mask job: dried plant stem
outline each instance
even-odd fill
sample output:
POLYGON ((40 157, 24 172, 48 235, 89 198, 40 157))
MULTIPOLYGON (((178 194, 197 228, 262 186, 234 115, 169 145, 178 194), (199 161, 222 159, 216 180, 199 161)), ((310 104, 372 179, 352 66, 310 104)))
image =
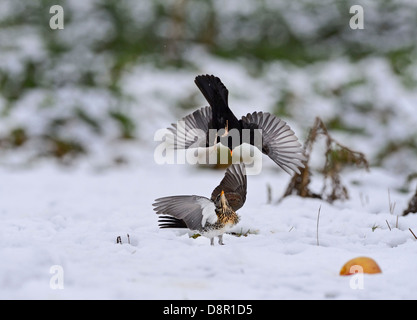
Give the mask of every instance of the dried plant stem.
POLYGON ((349 165, 354 165, 357 167, 363 167, 369 171, 369 165, 363 153, 352 150, 341 144, 331 137, 325 125, 321 119, 317 117, 304 144, 304 154, 306 158, 303 162, 304 168, 300 169, 300 174, 295 174, 291 180, 283 196, 284 197, 289 195, 296 194, 302 197, 309 197, 322 199, 331 203, 337 200, 344 200, 349 199, 348 190, 342 183, 340 175, 343 168, 349 165), (324 154, 325 162, 321 171, 323 175, 323 186, 320 194, 311 191, 309 187, 311 180, 311 174, 308 162, 313 149, 313 145, 317 142, 319 137, 324 137, 326 145, 326 150, 324 154))
POLYGON ((267 204, 271 204, 272 200, 272 188, 270 184, 268 182, 266 186, 267 190, 267 204))
POLYGON ((317 246, 319 246, 319 221, 321 209, 321 204, 318 210, 317 221, 316 232, 317 246))
POLYGON ((389 209, 390 213, 393 214, 394 212, 396 203, 395 202, 393 203, 391 202, 390 191, 388 188, 388 193, 389 209))
POLYGON ((417 241, 417 237, 411 229, 410 227, 409 230, 412 234, 417 241))
POLYGON ((412 198, 410 199, 409 203, 408 208, 404 210, 403 214, 404 216, 410 213, 416 213, 417 211, 417 189, 416 187, 416 191, 412 198))

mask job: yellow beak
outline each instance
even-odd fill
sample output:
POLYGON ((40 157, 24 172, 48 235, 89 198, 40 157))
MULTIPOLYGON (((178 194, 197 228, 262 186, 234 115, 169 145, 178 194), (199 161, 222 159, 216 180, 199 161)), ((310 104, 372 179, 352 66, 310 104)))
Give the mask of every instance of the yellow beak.
POLYGON ((226 207, 228 205, 227 200, 224 194, 224 192, 222 189, 220 196, 221 205, 224 207, 226 207))

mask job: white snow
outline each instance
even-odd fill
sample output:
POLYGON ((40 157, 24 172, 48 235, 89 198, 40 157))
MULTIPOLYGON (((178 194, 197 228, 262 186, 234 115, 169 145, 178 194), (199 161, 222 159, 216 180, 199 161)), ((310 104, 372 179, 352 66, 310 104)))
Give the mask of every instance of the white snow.
POLYGON ((351 195, 348 201, 331 204, 314 199, 308 199, 292 196, 277 202, 291 178, 264 156, 264 169, 259 176, 248 176, 248 194, 246 203, 238 212, 242 221, 232 230, 249 234, 240 238, 227 233, 224 237, 225 246, 211 246, 206 237, 191 238, 186 230, 158 229, 157 218, 151 205, 155 198, 169 195, 192 194, 209 196, 224 175, 224 170, 213 171, 189 165, 157 165, 152 161, 152 150, 147 150, 137 163, 116 170, 96 171, 86 168, 65 169, 46 164, 30 170, 13 171, 6 168, 0 168, 0 299, 416 299, 417 280, 414 276, 417 256, 417 242, 407 228, 417 231, 417 215, 400 216, 396 227, 397 216, 405 207, 412 193, 398 193, 395 189, 403 184, 402 177, 389 175, 386 171, 376 168, 367 173, 356 171, 342 175, 351 195), (367 256, 376 260, 382 270, 381 274, 363 276, 363 289, 355 289, 351 285, 352 277, 339 276, 339 272, 344 263, 357 256, 367 256), (267 205, 266 184, 272 185, 273 203, 267 205), (396 204, 393 214, 389 212, 388 188, 391 202, 396 204), (317 233, 318 210, 321 205, 321 211, 317 233), (118 236, 122 238, 122 244, 115 243, 118 236), (64 276, 56 280, 60 269, 64 276), (62 283, 63 289, 55 288, 62 283))
MULTIPOLYGON (((379 55, 355 61, 342 56, 301 66, 279 60, 265 64, 261 73, 255 72, 246 59, 225 60, 215 57, 197 45, 187 46, 182 58, 191 66, 184 68, 158 68, 144 58, 131 66, 120 75, 121 101, 105 89, 111 82, 112 56, 107 54, 92 55, 90 49, 97 40, 111 37, 114 31, 107 15, 96 10, 95 1, 67 1, 74 17, 61 33, 60 42, 74 46, 56 66, 52 61, 42 65, 43 82, 57 85, 50 89, 34 88, 19 96, 7 117, 1 118, 0 137, 21 126, 31 136, 40 137, 50 133, 46 129, 53 119, 73 117, 79 107, 103 126, 102 134, 95 134, 90 126, 77 122, 62 129, 62 137, 83 141, 88 147, 88 155, 75 161, 75 167, 58 166, 51 160, 39 160, 47 146, 36 138, 13 150, 0 148, 0 299, 417 299, 415 269, 417 258, 417 241, 409 230, 417 231, 417 214, 401 216, 416 188, 416 179, 407 184, 407 175, 415 173, 416 154, 414 148, 417 124, 417 92, 404 84, 404 79, 415 83, 417 68, 414 62, 405 70, 407 77, 397 75, 388 61, 379 55), (154 199, 165 196, 193 194, 208 197, 224 176, 224 170, 214 171, 187 164, 158 165, 154 160, 155 133, 207 104, 193 82, 197 74, 213 74, 220 77, 230 91, 229 100, 231 108, 238 117, 257 111, 278 112, 279 103, 286 103, 283 118, 303 143, 316 117, 324 121, 339 120, 348 130, 330 130, 331 135, 344 146, 364 153, 373 166, 369 172, 358 169, 343 172, 342 181, 348 188, 350 197, 347 201, 331 203, 292 196, 279 201, 291 178, 265 155, 261 174, 248 176, 248 191, 246 203, 238 212, 242 219, 232 230, 247 236, 224 235, 224 246, 212 246, 206 237, 193 238, 187 230, 158 229, 157 217, 152 206, 154 199), (341 277, 339 272, 345 262, 358 256, 369 256, 383 269, 381 274, 363 276, 363 289, 355 289, 351 277, 341 277), (135 120, 135 141, 120 141, 120 128, 107 116, 120 108, 135 120), (93 70, 98 88, 87 88, 78 85, 82 70, 93 70), (381 160, 377 158, 390 141, 408 146, 381 160), (272 189, 272 202, 268 204, 267 185, 272 189), (123 244, 115 243, 119 236, 123 244)), ((0 52, 0 67, 11 77, 18 79, 23 76, 26 61, 38 62, 46 59, 46 49, 38 29, 25 25, 0 29, 0 41, 7 50, 0 52)), ((353 43, 366 43, 370 49, 405 48, 414 42, 414 26, 376 32, 381 16, 372 13, 377 0, 366 6, 366 32, 349 32, 343 35, 353 43)), ((311 0, 291 3, 266 1, 267 6, 281 8, 286 14, 282 18, 301 39, 310 38, 336 15, 312 14, 298 8, 308 5, 311 0)), ((228 18, 238 13, 243 17, 257 8, 253 1, 245 0, 234 6, 229 2, 214 1, 223 28, 217 41, 227 49, 229 38, 239 32, 249 40, 258 37, 260 25, 247 21, 238 31, 228 18)), ((148 2, 130 0, 128 5, 132 20, 139 26, 145 26, 155 13, 148 2)), ((319 171, 324 155, 318 143, 310 163, 315 170, 312 183, 313 191, 320 192, 323 183, 319 171)), ((0 19, 27 10, 26 6, 10 0, 0 3, 0 19)), ((400 4, 392 8, 396 16, 411 22, 413 10, 403 10, 400 4)), ((282 31, 270 29, 274 41, 287 41, 282 31)), ((199 9, 188 13, 192 22, 202 20, 199 9)), ((338 7, 332 1, 326 1, 326 10, 337 13, 338 7)), ((8 110, 6 97, 0 96, 0 110, 8 110)), ((160 24, 162 36, 166 36, 168 24, 160 24)), ((384 18, 393 11, 385 11, 384 18)))
MULTIPOLYGON (((212 246, 206 237, 191 238, 186 230, 158 229, 157 218, 152 206, 154 199, 164 196, 194 194, 208 197, 224 176, 224 170, 213 171, 186 164, 157 165, 153 157, 156 145, 153 139, 155 132, 205 104, 201 96, 194 109, 176 112, 169 102, 196 92, 193 72, 159 71, 151 67, 135 68, 124 80, 126 90, 139 106, 132 111, 136 119, 147 119, 138 123, 140 141, 123 143, 113 139, 115 128, 106 125, 105 139, 97 139, 74 126, 74 134, 89 142, 91 154, 74 167, 57 167, 47 160, 27 169, 13 169, 30 159, 36 148, 1 154, 0 182, 0 299, 416 299, 417 280, 414 276, 417 242, 409 230, 417 231, 417 215, 400 216, 415 189, 415 182, 402 193, 415 155, 392 158, 392 166, 343 172, 342 181, 349 188, 350 200, 331 204, 314 199, 303 199, 293 195, 278 202, 291 178, 264 155, 261 174, 248 176, 248 192, 246 204, 237 212, 242 218, 233 231, 248 235, 239 237, 226 233, 223 246, 212 246), (363 275, 363 289, 352 289, 352 277, 341 277, 339 272, 345 262, 357 256, 367 256, 377 260, 383 274, 363 275), (128 159, 128 164, 113 168, 115 158, 128 159), (267 184, 272 187, 273 199, 271 204, 267 203, 267 184), (388 191, 396 209, 391 214, 388 191), (320 205, 321 211, 317 233, 317 218, 320 205), (394 175, 387 168, 399 168, 394 175), (123 244, 115 243, 118 235, 123 244)), ((291 102, 292 118, 285 119, 303 143, 315 116, 327 119, 340 114, 357 127, 367 129, 369 136, 331 132, 339 142, 355 150, 363 151, 370 160, 387 136, 407 137, 416 118, 409 107, 417 100, 415 94, 392 83, 389 90, 375 89, 376 97, 382 101, 390 101, 395 94, 405 97, 385 126, 379 126, 378 119, 371 114, 360 118, 346 106, 342 108, 334 97, 321 98, 313 93, 314 83, 324 83, 320 90, 331 90, 331 79, 326 77, 327 71, 335 75, 335 88, 348 81, 351 68, 359 68, 341 60, 326 62, 327 69, 321 64, 303 70, 277 63, 262 78, 254 79, 236 63, 213 59, 200 55, 204 68, 198 72, 218 74, 229 88, 232 110, 239 116, 255 111, 273 111, 273 95, 280 95, 279 88, 290 87, 295 97, 291 102)), ((23 101, 20 108, 4 125, 27 121, 28 129, 34 131, 47 119, 45 113, 25 109, 23 101)), ((76 98, 91 100, 91 112, 99 114, 106 111, 98 94, 75 93, 76 98)), ((321 176, 316 171, 312 183, 314 191, 321 191, 321 176)), ((362 68, 364 73, 379 70, 377 60, 362 68)), ((383 86, 376 73, 374 89, 383 86)), ((319 168, 320 158, 312 158, 313 167, 319 168)), ((358 101, 366 100, 358 88, 358 101)), ((383 67, 378 74, 391 76, 383 67)), ((26 99, 39 99, 35 94, 26 99)))

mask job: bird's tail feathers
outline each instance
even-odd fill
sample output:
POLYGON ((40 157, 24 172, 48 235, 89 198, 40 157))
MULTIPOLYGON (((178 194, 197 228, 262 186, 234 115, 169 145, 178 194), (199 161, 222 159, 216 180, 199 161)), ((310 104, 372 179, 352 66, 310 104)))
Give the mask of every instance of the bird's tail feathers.
POLYGON ((184 220, 173 217, 171 216, 165 215, 159 217, 158 222, 159 228, 187 228, 187 226, 184 221, 184 220))
POLYGON ((195 78, 195 83, 211 106, 215 109, 224 107, 228 107, 228 91, 224 84, 223 84, 219 78, 212 75, 200 75, 195 78))

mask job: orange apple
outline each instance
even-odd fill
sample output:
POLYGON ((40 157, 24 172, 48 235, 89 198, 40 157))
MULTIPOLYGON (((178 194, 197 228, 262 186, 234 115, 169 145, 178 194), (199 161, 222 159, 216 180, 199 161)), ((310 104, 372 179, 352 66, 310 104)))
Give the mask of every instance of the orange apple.
POLYGON ((372 258, 366 257, 357 257, 353 259, 352 259, 345 263, 340 271, 340 275, 351 275, 360 272, 371 274, 380 273, 382 272, 380 268, 376 262, 372 258))

